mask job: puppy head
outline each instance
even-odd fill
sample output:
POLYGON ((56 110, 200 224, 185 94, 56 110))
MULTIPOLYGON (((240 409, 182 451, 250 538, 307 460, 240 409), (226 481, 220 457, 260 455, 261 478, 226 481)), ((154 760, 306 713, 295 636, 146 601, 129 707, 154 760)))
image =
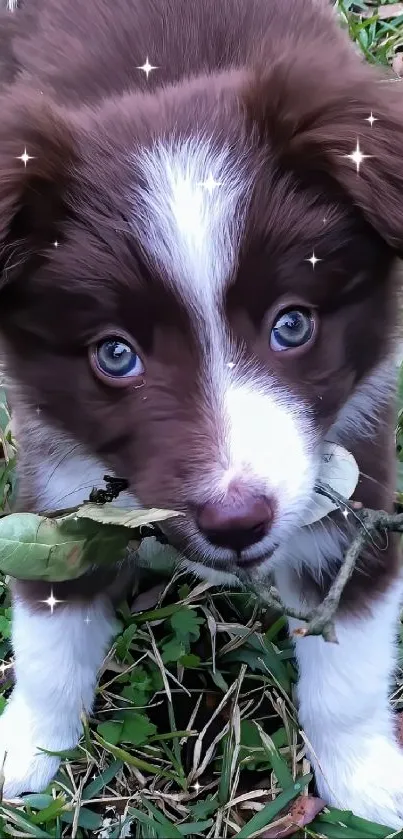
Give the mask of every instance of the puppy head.
POLYGON ((298 527, 311 500, 322 443, 330 435, 348 443, 386 398, 378 380, 366 401, 356 394, 389 353, 394 307, 391 265, 403 242, 403 178, 400 172, 403 149, 403 119, 391 85, 378 83, 361 65, 346 78, 320 75, 305 55, 302 65, 285 57, 258 81, 239 74, 193 81, 149 97, 131 95, 104 104, 99 111, 62 112, 38 94, 3 97, 0 133, 0 226, 2 285, 0 296, 0 325, 6 352, 6 366, 20 411, 41 408, 41 421, 56 429, 130 483, 130 491, 140 504, 181 510, 187 515, 165 529, 191 560, 228 572, 261 574, 276 560, 276 551, 298 527), (352 156, 358 145, 364 157, 358 170, 352 156))

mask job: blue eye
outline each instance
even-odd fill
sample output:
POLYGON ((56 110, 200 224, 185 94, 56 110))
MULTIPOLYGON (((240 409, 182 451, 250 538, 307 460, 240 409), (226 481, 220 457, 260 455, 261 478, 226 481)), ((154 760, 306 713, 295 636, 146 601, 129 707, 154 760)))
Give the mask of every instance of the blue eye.
POLYGON ((314 332, 315 322, 311 313, 307 310, 289 309, 279 315, 272 328, 270 339, 270 348, 276 351, 281 351, 299 347, 307 343, 311 338, 314 332))
POLYGON ((106 377, 114 379, 122 379, 140 377, 144 372, 144 366, 139 356, 127 341, 117 336, 111 336, 100 341, 92 348, 92 358, 95 371, 106 377))

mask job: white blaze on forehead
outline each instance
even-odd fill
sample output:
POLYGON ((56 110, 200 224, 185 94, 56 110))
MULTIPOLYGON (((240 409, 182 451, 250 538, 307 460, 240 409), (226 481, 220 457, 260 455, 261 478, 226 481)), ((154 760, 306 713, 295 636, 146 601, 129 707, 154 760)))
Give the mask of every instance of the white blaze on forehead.
POLYGON ((199 315, 211 314, 214 304, 221 299, 224 288, 232 276, 236 261, 236 255, 248 191, 248 179, 242 175, 242 161, 227 148, 214 148, 206 138, 173 140, 166 144, 158 141, 151 150, 143 150, 135 161, 143 183, 134 190, 132 226, 144 249, 163 272, 164 279, 177 287, 180 294, 199 315), (243 212, 239 206, 242 198, 243 212))

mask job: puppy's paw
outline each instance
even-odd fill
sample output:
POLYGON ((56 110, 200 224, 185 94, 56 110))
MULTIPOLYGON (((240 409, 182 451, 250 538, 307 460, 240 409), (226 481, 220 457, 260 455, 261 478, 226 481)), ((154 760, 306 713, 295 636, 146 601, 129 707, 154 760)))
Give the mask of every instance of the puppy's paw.
POLYGON ((15 691, 0 718, 0 766, 4 765, 4 780, 3 794, 4 798, 14 798, 25 792, 40 792, 44 790, 57 772, 60 762, 59 758, 44 754, 41 750, 60 751, 73 747, 78 742, 78 733, 76 737, 72 731, 66 731, 62 717, 49 719, 47 709, 43 709, 43 715, 33 712, 22 696, 15 691))
POLYGON ((355 815, 391 828, 403 829, 403 753, 395 743, 382 736, 368 736, 368 740, 354 744, 354 748, 343 753, 335 750, 333 760, 328 756, 316 771, 316 780, 320 795, 331 805, 344 810, 351 810, 355 815))

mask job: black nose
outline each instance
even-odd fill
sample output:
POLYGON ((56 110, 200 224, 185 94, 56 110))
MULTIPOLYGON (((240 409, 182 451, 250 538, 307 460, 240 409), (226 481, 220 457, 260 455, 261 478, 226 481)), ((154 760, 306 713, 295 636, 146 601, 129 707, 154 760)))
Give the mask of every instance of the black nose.
POLYGON ((200 530, 210 543, 218 547, 230 549, 238 553, 262 540, 270 530, 273 518, 273 507, 269 500, 263 497, 246 496, 236 501, 215 503, 211 501, 199 508, 196 520, 200 530))

